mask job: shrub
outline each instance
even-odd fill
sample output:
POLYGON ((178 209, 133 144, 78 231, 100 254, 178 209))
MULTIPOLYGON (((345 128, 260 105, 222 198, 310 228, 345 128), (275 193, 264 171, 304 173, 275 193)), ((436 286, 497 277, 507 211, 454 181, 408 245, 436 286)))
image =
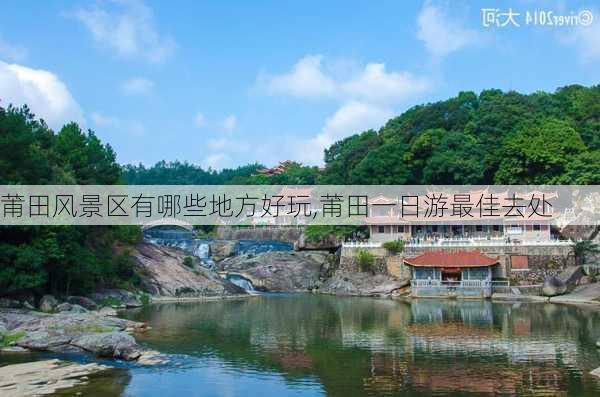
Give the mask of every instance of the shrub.
POLYGON ((383 247, 389 251, 394 254, 397 254, 403 252, 404 248, 405 242, 401 240, 398 240, 394 241, 384 242, 383 247))
POLYGON ((150 295, 143 293, 140 297, 141 304, 145 306, 151 303, 151 299, 150 295))
POLYGON ((375 261, 375 256, 369 252, 365 250, 360 250, 357 257, 358 259, 358 263, 361 271, 363 272, 372 271, 375 261))
POLYGON ((190 256, 185 256, 183 260, 183 264, 188 267, 193 267, 194 262, 192 257, 190 256))

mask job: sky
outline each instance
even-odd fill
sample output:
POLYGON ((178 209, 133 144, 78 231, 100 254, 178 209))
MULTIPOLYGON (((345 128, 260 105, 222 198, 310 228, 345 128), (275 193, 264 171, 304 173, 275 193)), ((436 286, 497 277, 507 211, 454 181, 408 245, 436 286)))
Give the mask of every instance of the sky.
POLYGON ((522 92, 551 91, 568 84, 597 85, 600 81, 600 3, 596 1, 523 0, 503 1, 310 1, 144 1, 140 0, 58 1, 51 2, 3 0, 0 15, 0 106, 27 104, 56 131, 67 121, 76 121, 113 146, 119 162, 151 164, 161 160, 179 160, 217 169, 257 162, 271 166, 286 158, 312 165, 322 164, 324 147, 362 130, 380 128, 389 119, 416 105, 456 96, 460 91, 480 91, 491 87, 522 92), (542 15, 570 17, 562 26, 542 24, 542 15))

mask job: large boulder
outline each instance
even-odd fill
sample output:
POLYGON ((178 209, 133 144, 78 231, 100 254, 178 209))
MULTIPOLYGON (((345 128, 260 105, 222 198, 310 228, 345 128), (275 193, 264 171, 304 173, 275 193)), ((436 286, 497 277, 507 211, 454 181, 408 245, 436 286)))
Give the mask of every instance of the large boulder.
POLYGON ((233 295, 245 294, 244 290, 222 278, 213 271, 198 266, 192 269, 183 264, 184 258, 189 255, 184 251, 176 248, 161 247, 146 243, 137 244, 132 256, 135 263, 136 271, 140 277, 144 290, 152 295, 170 297, 228 296, 233 295))
POLYGON ((545 280, 543 284, 542 291, 543 296, 551 297, 561 295, 567 292, 567 286, 559 279, 555 276, 548 276, 545 280))
POLYGON ((95 310, 97 309, 97 305, 95 301, 87 297, 81 296, 69 296, 66 301, 66 302, 74 305, 78 305, 88 310, 95 310))
POLYGON ((141 356, 142 350, 137 344, 134 338, 130 335, 124 332, 108 332, 104 333, 86 334, 71 341, 72 345, 79 347, 86 351, 91 352, 100 357, 109 357, 120 358, 126 360, 134 360, 141 356))
POLYGON ((559 276, 548 276, 543 283, 542 294, 545 296, 551 297, 561 295, 573 290, 581 281, 585 274, 582 266, 574 266, 566 268, 559 276))
POLYGON ((333 276, 324 282, 319 292, 341 295, 376 296, 391 296, 401 291, 410 284, 410 279, 403 279, 399 280, 383 274, 375 274, 363 272, 354 272, 336 271, 333 276))
POLYGON ((39 309, 40 311, 48 313, 53 312, 58 303, 57 299, 54 296, 50 295, 44 295, 40 300, 39 305, 39 309))
POLYGON ((248 254, 226 259, 216 265, 217 270, 224 272, 231 276, 237 276, 242 277, 250 281, 256 289, 270 291, 307 291, 319 288, 321 271, 322 266, 327 263, 328 253, 324 252, 271 251, 256 255, 248 254))

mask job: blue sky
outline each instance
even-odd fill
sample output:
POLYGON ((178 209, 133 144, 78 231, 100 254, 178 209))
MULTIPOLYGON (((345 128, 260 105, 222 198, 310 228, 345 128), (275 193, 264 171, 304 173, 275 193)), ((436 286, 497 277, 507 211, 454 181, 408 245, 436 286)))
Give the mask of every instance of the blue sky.
MULTIPOLYGON (((111 0, 86 2, 60 1, 3 1, 0 17, 0 103, 28 104, 55 129, 70 119, 92 129, 115 148, 121 163, 140 162, 151 164, 162 159, 185 160, 208 167, 223 168, 258 161, 270 166, 286 158, 319 165, 323 148, 344 137, 368 128, 378 129, 386 120, 414 105, 451 97, 460 91, 496 88, 526 92, 554 89, 572 83, 591 85, 600 83, 600 7, 597 2, 516 0, 512 1, 300 1, 163 1, 111 0), (589 26, 536 26, 524 24, 526 11, 550 11, 555 15, 576 15, 589 9, 596 20, 589 26), (512 7, 518 27, 514 25, 483 27, 482 8, 492 8, 505 15, 512 7)), ((502 23, 507 16, 497 16, 502 23)))

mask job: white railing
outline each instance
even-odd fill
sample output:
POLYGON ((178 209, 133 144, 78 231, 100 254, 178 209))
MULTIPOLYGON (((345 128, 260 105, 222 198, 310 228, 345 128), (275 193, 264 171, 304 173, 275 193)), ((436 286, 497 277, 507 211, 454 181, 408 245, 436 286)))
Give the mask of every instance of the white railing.
POLYGON ((446 281, 430 279, 412 279, 411 282, 411 288, 447 287, 454 288, 460 287, 461 288, 480 288, 501 287, 509 287, 508 281, 475 280, 446 281))
POLYGON ((353 241, 349 242, 343 242, 342 245, 343 247, 352 248, 378 248, 382 246, 382 243, 378 242, 368 241, 360 242, 362 241, 353 241))
POLYGON ((571 246, 575 244, 573 241, 569 240, 509 240, 502 238, 439 238, 441 239, 421 240, 414 239, 406 241, 406 246, 419 247, 449 247, 472 246, 571 246))

